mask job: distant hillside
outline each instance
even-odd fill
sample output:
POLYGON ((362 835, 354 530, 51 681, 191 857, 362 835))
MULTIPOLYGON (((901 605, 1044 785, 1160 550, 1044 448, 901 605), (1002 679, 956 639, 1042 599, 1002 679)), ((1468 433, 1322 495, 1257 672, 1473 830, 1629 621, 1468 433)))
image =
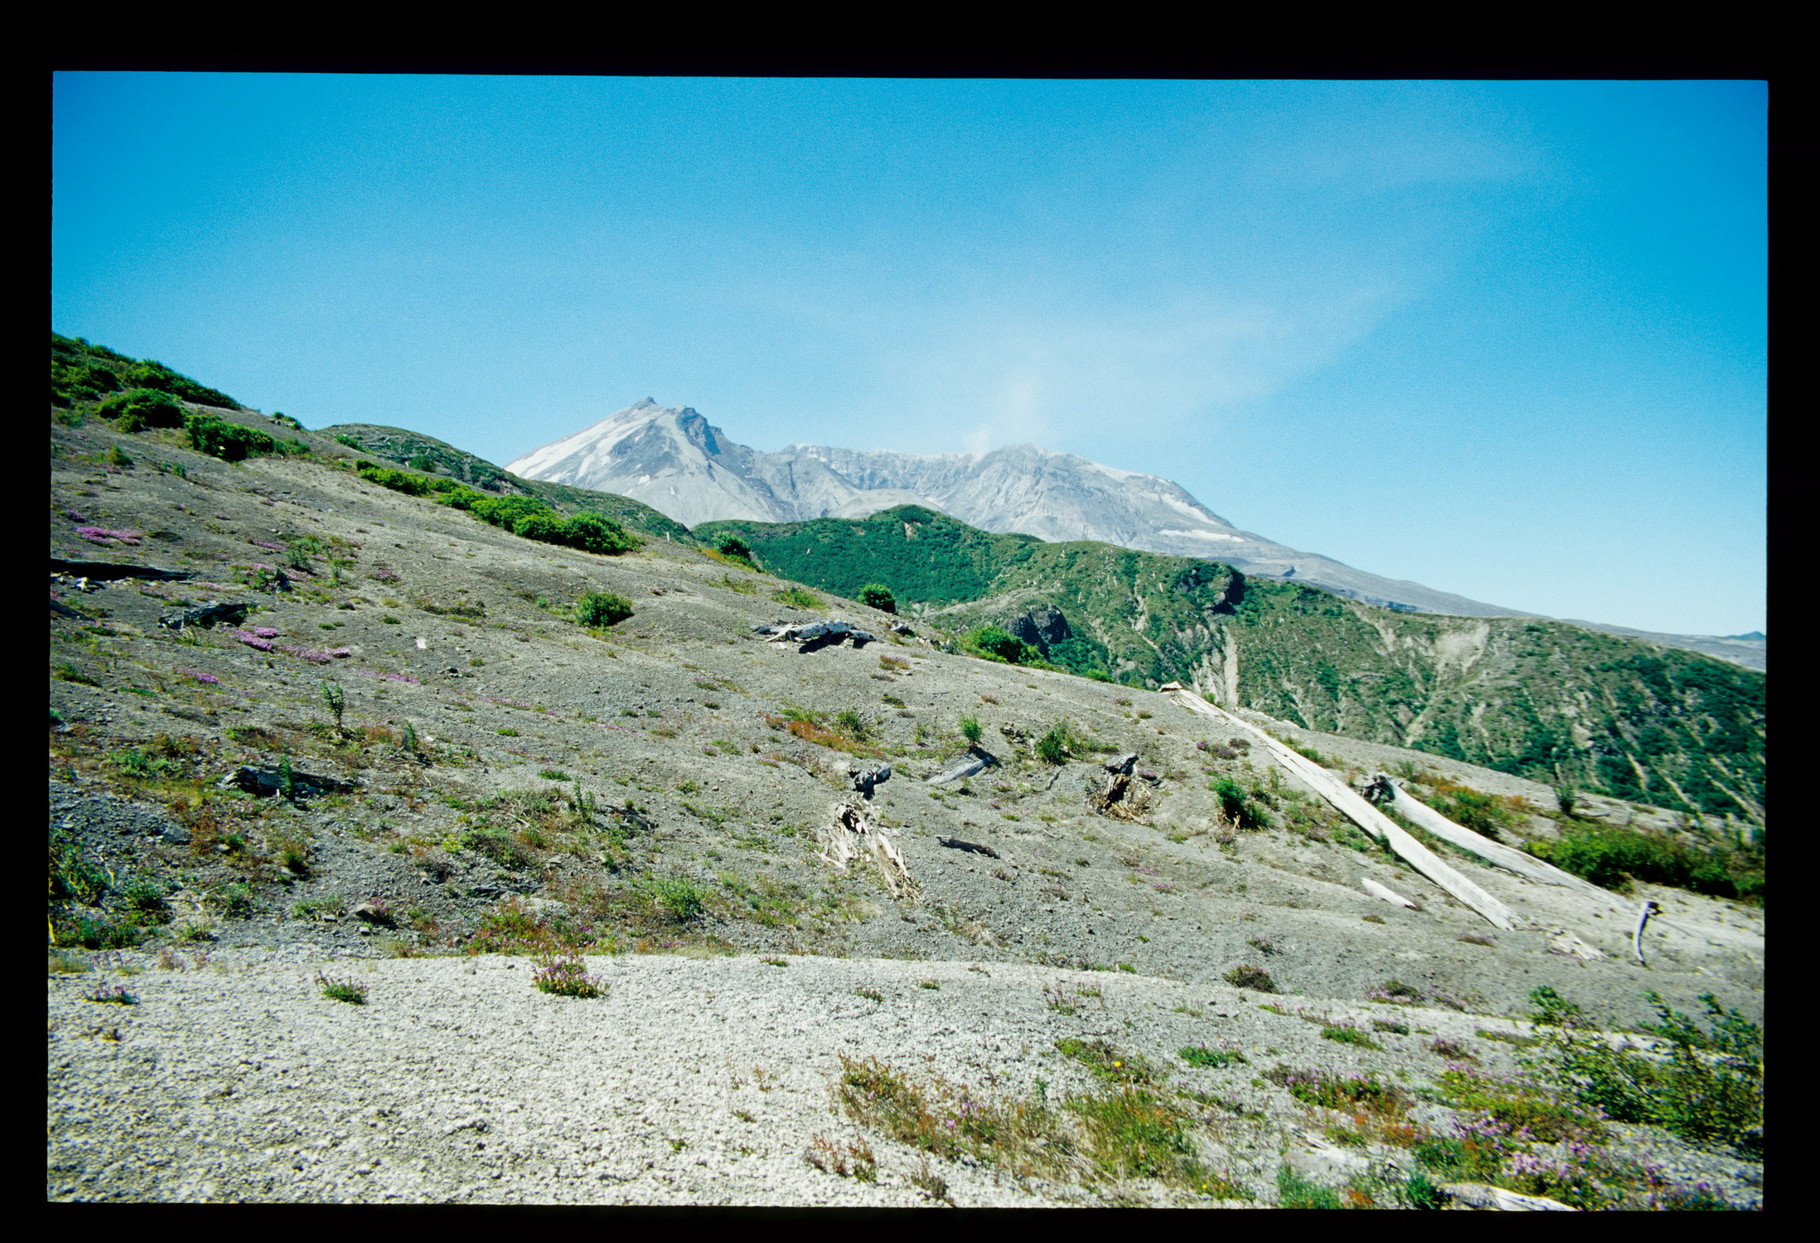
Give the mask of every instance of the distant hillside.
POLYGON ((1179 679, 1229 705, 1247 707, 1314 729, 1431 752, 1543 781, 1715 813, 1763 814, 1764 676, 1713 659, 1542 619, 1452 617, 1381 609, 1303 585, 1256 579, 1223 564, 1082 542, 1048 544, 1027 536, 989 534, 922 507, 902 507, 863 518, 788 523, 712 522, 695 529, 700 538, 739 534, 769 571, 851 597, 869 582, 883 582, 901 601, 948 627, 1000 625, 1070 671, 1148 686, 1179 679))
POLYGON ((319 433, 373 455, 429 473, 449 477, 483 490, 542 498, 564 513, 593 511, 614 519, 637 532, 684 543, 694 542, 687 528, 649 506, 623 496, 559 484, 522 479, 485 460, 427 435, 399 428, 365 424, 340 424, 321 429, 319 433))

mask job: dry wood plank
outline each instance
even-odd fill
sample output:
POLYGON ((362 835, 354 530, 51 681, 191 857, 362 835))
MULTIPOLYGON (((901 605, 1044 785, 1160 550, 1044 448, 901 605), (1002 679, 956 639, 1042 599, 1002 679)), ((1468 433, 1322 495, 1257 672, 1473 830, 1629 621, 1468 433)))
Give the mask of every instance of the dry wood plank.
POLYGON ((1261 742, 1277 760, 1368 833, 1386 842, 1399 857, 1496 927, 1507 930, 1516 926, 1513 917, 1502 903, 1443 861, 1335 776, 1256 727, 1199 698, 1186 689, 1171 692, 1178 703, 1199 714, 1213 717, 1247 732, 1261 742))
POLYGON ((1391 808, 1426 831, 1495 865, 1530 879, 1573 889, 1611 902, 1610 894, 1586 881, 1524 852, 1490 839, 1450 820, 1410 795, 1393 779, 1378 773, 1373 780, 1388 786, 1392 794, 1391 808))

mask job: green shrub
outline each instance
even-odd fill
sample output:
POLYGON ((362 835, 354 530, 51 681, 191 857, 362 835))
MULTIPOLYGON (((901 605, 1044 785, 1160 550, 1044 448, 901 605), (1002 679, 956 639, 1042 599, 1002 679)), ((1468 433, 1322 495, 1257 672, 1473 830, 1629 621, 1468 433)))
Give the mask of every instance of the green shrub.
POLYGON ((74 840, 54 830, 50 840, 49 891, 52 901, 71 898, 85 905, 96 905, 111 886, 109 875, 85 854, 74 840))
POLYGON ((605 555, 613 555, 636 550, 643 542, 630 533, 617 521, 592 512, 585 512, 572 516, 565 524, 562 543, 587 552, 605 555))
POLYGON ((1516 829, 1524 817, 1500 797, 1463 787, 1454 787, 1435 797, 1431 804, 1434 810, 1458 824, 1494 840, 1502 840, 1506 831, 1516 829))
POLYGON ((625 597, 612 593, 589 592, 583 595, 576 603, 575 614, 577 621, 590 628, 597 629, 609 627, 634 615, 631 603, 625 597))
POLYGON ((1253 801, 1256 796, 1228 778, 1222 778, 1211 783, 1210 790, 1216 795, 1222 812, 1231 823, 1243 829, 1257 829, 1268 827, 1271 822, 1270 814, 1253 801))
POLYGON ((1178 1056, 1190 1065, 1208 1068, 1222 1068, 1229 1065, 1246 1063, 1247 1059, 1239 1051, 1227 1049, 1210 1049, 1203 1045, 1185 1047, 1178 1051, 1178 1056))
POLYGON ((77 916, 58 940, 70 941, 90 949, 106 949, 131 948, 137 945, 141 937, 140 929, 130 924, 118 923, 108 919, 77 916))
POLYGON ((102 417, 117 420, 120 431, 135 432, 147 427, 182 427, 187 413, 182 403, 168 393, 154 389, 140 388, 114 394, 101 402, 95 412, 102 417))
POLYGON ((509 531, 516 531, 519 523, 535 514, 548 514, 553 516, 554 512, 546 502, 536 498, 521 496, 489 496, 476 492, 474 499, 461 506, 484 521, 509 531))
POLYGON ((1035 744, 1033 750, 1037 757, 1049 764, 1058 765, 1065 763, 1071 756, 1090 749, 1089 742, 1077 734, 1068 720, 1063 719, 1053 726, 1035 744))
POLYGON ((121 380, 127 386, 166 391, 183 400, 202 405, 224 408, 237 408, 240 404, 224 393, 204 386, 153 360, 145 360, 127 368, 121 380))
POLYGON ((139 879, 129 882, 120 889, 119 897, 128 909, 130 921, 140 924, 167 924, 171 917, 163 886, 148 880, 139 879))
POLYGON ((647 877, 638 882, 638 887, 644 891, 663 914, 676 923, 685 923, 699 916, 705 909, 706 892, 696 882, 685 877, 647 877))
POLYGON ((888 587, 878 583, 872 583, 863 587, 856 598, 859 603, 894 615, 898 609, 894 595, 888 587))
POLYGON ((979 720, 973 716, 962 717, 959 723, 959 730, 965 740, 970 744, 976 745, 980 742, 983 732, 982 726, 979 720))
POLYGON ((518 518, 510 529, 520 537, 546 543, 565 543, 566 522, 551 509, 526 514, 518 518))
POLYGON ((214 415, 192 412, 185 415, 183 424, 189 435, 192 446, 198 451, 229 461, 243 460, 250 456, 276 452, 279 446, 273 437, 262 432, 223 420, 214 415))
POLYGON ((717 542, 716 549, 722 556, 742 563, 753 569, 758 569, 758 564, 750 547, 741 538, 729 533, 721 536, 717 542))
POLYGON ((1242 965, 1229 970, 1224 977, 1227 982, 1235 987, 1269 993, 1277 992, 1273 979, 1262 967, 1242 965))

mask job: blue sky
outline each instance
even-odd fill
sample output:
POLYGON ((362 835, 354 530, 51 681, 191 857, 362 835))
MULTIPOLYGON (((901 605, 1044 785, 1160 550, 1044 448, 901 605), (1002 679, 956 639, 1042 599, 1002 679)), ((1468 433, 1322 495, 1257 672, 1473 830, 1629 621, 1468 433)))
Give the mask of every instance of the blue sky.
POLYGON ((645 397, 697 409, 736 440, 769 451, 797 442, 937 453, 1027 442, 1175 480, 1236 526, 1373 572, 1528 611, 1678 633, 1738 633, 1766 626, 1766 86, 1759 82, 1026 81, 103 73, 60 73, 54 81, 53 328, 166 364, 307 427, 366 421, 414 428, 501 464, 645 397))

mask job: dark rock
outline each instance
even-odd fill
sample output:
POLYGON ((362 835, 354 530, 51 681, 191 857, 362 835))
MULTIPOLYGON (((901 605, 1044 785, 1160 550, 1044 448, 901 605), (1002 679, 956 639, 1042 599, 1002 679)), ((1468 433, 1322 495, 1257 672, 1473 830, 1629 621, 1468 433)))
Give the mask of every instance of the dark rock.
POLYGON ((1074 635, 1065 614, 1051 605, 1038 610, 1028 611, 1003 623, 1006 631, 1015 637, 1040 649, 1046 656, 1051 645, 1065 641, 1074 635))
POLYGON ((291 771, 287 785, 286 775, 278 769, 242 765, 220 781, 221 788, 238 788, 261 797, 283 796, 300 799, 335 793, 346 793, 356 788, 355 783, 298 771, 291 771))
POLYGON ((986 846, 948 837, 938 837, 938 844, 945 847, 981 854, 991 858, 997 859, 1002 857, 994 850, 986 846))
POLYGON ((180 630, 186 625, 193 624, 211 628, 217 621, 235 625, 243 622, 254 606, 250 603, 232 602, 212 602, 158 618, 160 626, 167 629, 180 630))

